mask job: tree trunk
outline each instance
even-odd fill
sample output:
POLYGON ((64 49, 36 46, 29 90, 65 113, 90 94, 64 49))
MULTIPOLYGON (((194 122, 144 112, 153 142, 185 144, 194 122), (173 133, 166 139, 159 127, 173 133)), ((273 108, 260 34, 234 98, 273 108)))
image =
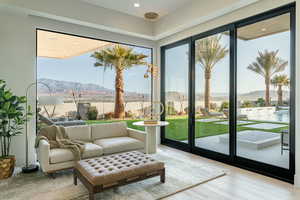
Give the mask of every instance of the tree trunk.
POLYGON ((116 69, 115 89, 115 106, 114 117, 117 118, 124 118, 125 116, 124 96, 124 85, 123 74, 123 70, 121 69, 116 69))
POLYGON ((283 105, 283 95, 282 86, 280 85, 279 84, 277 93, 278 97, 278 105, 281 106, 283 105))
POLYGON ((209 112, 210 110, 210 84, 211 74, 208 70, 206 73, 205 71, 205 87, 204 96, 205 108, 206 112, 209 112))
POLYGON ((270 79, 266 79, 265 82, 266 88, 265 92, 265 96, 266 106, 270 106, 270 79))

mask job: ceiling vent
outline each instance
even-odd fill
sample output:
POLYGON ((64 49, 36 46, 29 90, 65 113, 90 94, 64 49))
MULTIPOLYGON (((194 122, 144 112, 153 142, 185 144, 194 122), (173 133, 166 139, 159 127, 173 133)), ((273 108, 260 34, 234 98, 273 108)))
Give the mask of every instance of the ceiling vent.
POLYGON ((159 18, 159 14, 154 12, 148 12, 144 14, 145 19, 149 20, 153 20, 151 21, 156 20, 159 18))

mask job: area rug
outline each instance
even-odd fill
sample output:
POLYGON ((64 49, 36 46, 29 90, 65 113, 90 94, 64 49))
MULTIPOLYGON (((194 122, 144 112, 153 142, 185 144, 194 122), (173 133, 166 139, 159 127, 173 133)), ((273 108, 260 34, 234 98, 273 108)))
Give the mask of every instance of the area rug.
MULTIPOLYGON (((166 181, 164 184, 160 183, 159 177, 156 177, 139 182, 119 187, 115 189, 110 189, 96 195, 96 199, 107 200, 158 200, 175 194, 212 180, 225 175, 225 172, 221 169, 204 165, 200 165, 189 160, 171 157, 162 152, 152 156, 156 159, 165 162, 166 166, 166 181)), ((70 171, 64 171, 57 174, 55 180, 39 172, 32 174, 24 174, 18 173, 9 179, 0 181, 0 199, 11 200, 83 200, 88 199, 88 193, 85 187, 79 182, 78 186, 73 185, 72 172, 70 171)))

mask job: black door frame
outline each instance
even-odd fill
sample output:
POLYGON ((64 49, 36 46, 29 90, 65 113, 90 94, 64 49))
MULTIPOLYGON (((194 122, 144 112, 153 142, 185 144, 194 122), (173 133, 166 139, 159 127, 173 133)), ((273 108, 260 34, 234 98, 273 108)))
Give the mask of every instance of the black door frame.
MULTIPOLYGON (((188 87, 189 107, 193 104, 193 101, 189 100, 193 97, 192 87, 194 78, 192 76, 193 72, 192 67, 192 47, 192 42, 191 38, 187 38, 165 46, 161 47, 161 67, 161 77, 165 77, 165 54, 166 50, 174 48, 180 46, 184 45, 188 45, 189 52, 188 53, 188 75, 187 77, 189 81, 188 87)), ((192 112, 189 112, 188 122, 188 143, 182 143, 165 137, 165 127, 161 127, 161 143, 166 145, 190 152, 192 149, 192 143, 193 143, 191 134, 189 134, 193 131, 192 128, 193 119, 192 112)), ((161 97, 161 101, 164 107, 166 107, 165 104, 165 92, 162 92, 163 91, 165 91, 165 78, 161 78, 161 97)), ((164 109, 164 111, 161 116, 161 120, 164 121, 166 113, 165 114, 166 109, 164 109)))
MULTIPOLYGON (((166 138, 165 135, 165 128, 161 127, 161 140, 162 144, 183 150, 232 165, 282 180, 292 183, 294 182, 295 166, 295 30, 296 22, 295 11, 295 2, 245 19, 223 26, 214 29, 161 47, 161 102, 165 104, 165 50, 186 44, 189 45, 189 99, 189 113, 188 122, 189 126, 188 131, 188 144, 166 138), (290 13, 290 35, 290 66, 291 70, 290 75, 290 124, 289 128, 290 136, 290 150, 289 169, 279 167, 268 164, 245 158, 239 157, 236 154, 236 109, 237 89, 236 84, 237 76, 236 72, 237 66, 237 28, 252 24, 264 20, 281 15, 286 13, 290 13), (196 147, 194 143, 195 135, 195 58, 195 40, 197 40, 206 37, 229 30, 230 36, 230 89, 229 93, 230 97, 230 117, 229 121, 230 127, 229 133, 230 131, 229 155, 223 154, 209 150, 196 147)), ((160 119, 165 120, 165 112, 160 119)))

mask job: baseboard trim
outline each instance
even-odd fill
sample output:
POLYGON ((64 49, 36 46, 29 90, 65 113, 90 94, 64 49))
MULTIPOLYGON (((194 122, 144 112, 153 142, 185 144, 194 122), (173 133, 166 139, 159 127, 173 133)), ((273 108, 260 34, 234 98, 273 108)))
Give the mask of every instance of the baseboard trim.
POLYGON ((300 176, 296 176, 298 175, 296 173, 294 176, 294 186, 298 188, 300 188, 300 176))

